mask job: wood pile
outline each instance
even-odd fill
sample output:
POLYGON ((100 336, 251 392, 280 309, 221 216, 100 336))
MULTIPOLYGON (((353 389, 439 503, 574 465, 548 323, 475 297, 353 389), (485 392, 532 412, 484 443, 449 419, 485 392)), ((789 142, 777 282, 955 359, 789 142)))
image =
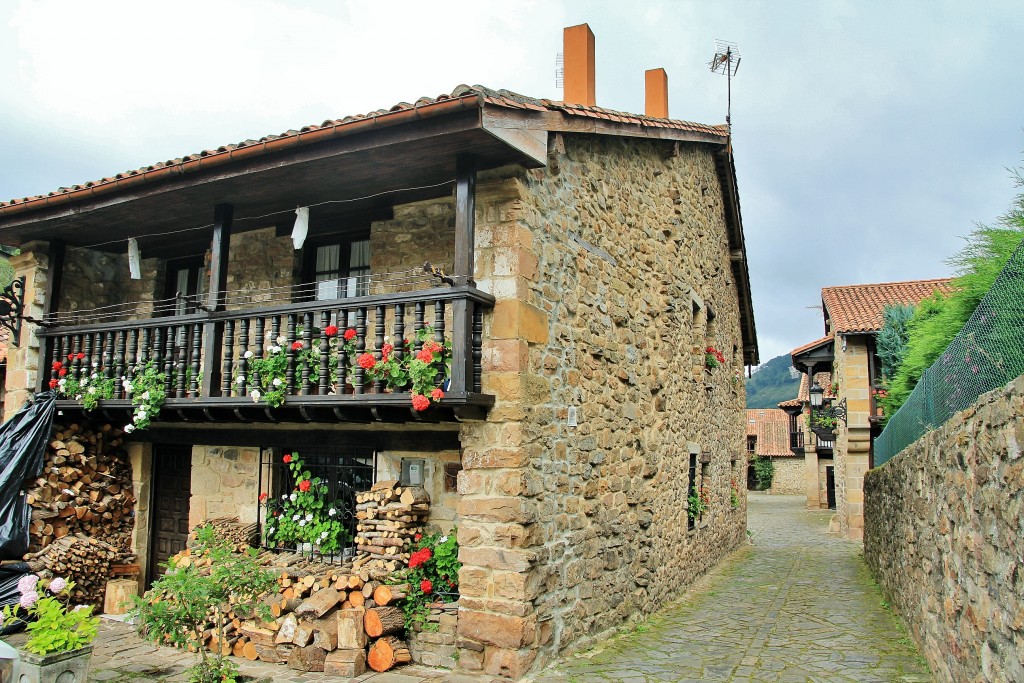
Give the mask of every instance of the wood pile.
POLYGON ((353 566, 357 569, 365 568, 369 576, 379 579, 395 571, 406 567, 409 557, 408 549, 416 535, 422 533, 429 514, 429 496, 422 487, 400 487, 395 479, 375 483, 369 492, 356 494, 356 516, 358 521, 355 540, 357 556, 353 566))
POLYGON ((68 578, 74 581, 75 585, 71 595, 73 601, 82 604, 103 605, 107 582, 111 574, 111 565, 134 560, 134 556, 126 553, 121 549, 98 539, 81 534, 76 534, 58 539, 40 551, 26 555, 25 559, 32 570, 37 573, 46 570, 54 576, 68 578))
MULTIPOLYGON (((129 549, 134 517, 135 500, 132 489, 131 467, 122 440, 123 432, 109 423, 94 427, 86 424, 57 425, 46 452, 43 472, 28 491, 27 500, 32 509, 29 554, 43 550, 54 541, 79 533, 101 539, 126 553, 129 549)), ((83 578, 75 574, 74 579, 81 584, 83 578)))
MULTIPOLYGON (((256 522, 245 524, 241 523, 238 517, 220 517, 202 520, 196 527, 212 526, 216 532, 217 536, 227 541, 235 551, 242 552, 259 545, 259 526, 256 522)), ((191 546, 196 542, 195 529, 193 529, 187 541, 187 545, 191 546)))

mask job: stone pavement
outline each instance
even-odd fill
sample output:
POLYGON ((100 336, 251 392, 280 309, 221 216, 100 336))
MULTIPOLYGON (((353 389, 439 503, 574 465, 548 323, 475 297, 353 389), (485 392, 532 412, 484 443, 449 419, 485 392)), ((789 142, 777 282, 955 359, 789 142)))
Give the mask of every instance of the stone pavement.
POLYGON ((755 543, 737 551, 691 589, 683 599, 597 648, 572 656, 536 676, 536 683, 735 681, 856 683, 883 682, 932 682, 927 666, 898 619, 889 611, 862 558, 861 544, 827 534, 831 511, 805 511, 803 496, 749 495, 748 524, 755 543))

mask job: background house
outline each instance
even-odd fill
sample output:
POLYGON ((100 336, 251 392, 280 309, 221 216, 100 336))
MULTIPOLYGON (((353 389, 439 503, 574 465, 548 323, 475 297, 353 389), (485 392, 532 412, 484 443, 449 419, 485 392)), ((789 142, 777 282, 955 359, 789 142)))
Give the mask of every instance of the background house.
MULTIPOLYGON (((653 612, 744 540, 745 496, 731 504, 731 483, 745 473, 743 366, 759 362, 729 129, 668 119, 666 90, 649 93, 658 108, 641 115, 605 110, 594 104, 593 36, 585 25, 566 29, 565 103, 476 87, 193 155, 41 196, 0 204, 0 241, 21 246, 14 268, 26 278, 31 315, 47 326, 26 326, 10 359, 8 415, 33 391, 59 381, 69 355, 71 376, 118 379, 145 358, 165 367, 167 400, 149 428, 123 435, 136 500, 131 548, 153 572, 197 520, 228 514, 262 522, 259 496, 279 492, 281 454, 296 450, 334 485, 339 500, 376 479, 421 477, 431 497, 431 525, 446 531, 457 525, 461 550, 459 640, 441 662, 513 678, 635 614, 653 612), (451 377, 443 398, 422 412, 413 408, 408 393, 383 391, 327 335, 330 326, 356 330, 355 351, 381 357, 385 341, 406 338, 426 325, 452 345, 451 377), (287 357, 286 401, 278 408, 253 395, 252 361, 275 351, 287 357), (297 252, 291 235, 296 205, 310 207, 308 237, 297 252), (129 278, 128 238, 136 239, 142 254, 141 278, 129 278), (727 362, 712 370, 705 366, 704 348, 722 349, 727 362), (698 518, 686 513, 690 496, 705 497, 710 507, 698 518), (425 260, 444 272, 424 273, 425 260)), ((59 402, 64 419, 128 425, 137 411, 120 381, 115 396, 90 413, 71 397, 59 402)))
MULTIPOLYGON (((783 409, 747 409, 747 443, 748 459, 763 458, 772 463, 774 472, 770 492, 778 494, 803 494, 805 489, 804 482, 804 459, 791 449, 790 417, 783 409)), ((747 484, 748 488, 754 488, 756 478, 752 466, 748 467, 747 484)))
POLYGON ((915 305, 936 292, 949 292, 951 279, 928 280, 831 287, 822 288, 822 304, 826 336, 791 351, 793 366, 804 375, 797 400, 779 403, 794 418, 793 429, 799 429, 803 420, 806 486, 808 507, 830 507, 834 497, 839 528, 843 534, 858 539, 863 538, 863 475, 872 465, 872 441, 879 433, 883 416, 876 399, 880 391, 884 391, 874 337, 883 328, 885 307, 892 305, 915 305), (822 451, 822 441, 828 442, 830 429, 821 429, 816 433, 810 406, 810 389, 821 388, 825 410, 840 406, 844 412, 835 423, 834 443, 822 451), (809 448, 812 438, 818 448, 809 448))

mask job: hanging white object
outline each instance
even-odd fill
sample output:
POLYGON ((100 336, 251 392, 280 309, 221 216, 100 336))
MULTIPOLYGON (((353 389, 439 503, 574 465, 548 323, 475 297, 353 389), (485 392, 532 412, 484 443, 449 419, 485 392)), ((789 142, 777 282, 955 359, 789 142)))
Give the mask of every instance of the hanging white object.
POLYGON ((309 211, 309 207, 299 207, 295 212, 297 216, 291 235, 295 251, 301 249, 308 233, 309 211))
POLYGON ((131 279, 136 280, 141 279, 141 256, 138 244, 135 238, 128 239, 128 260, 131 279))

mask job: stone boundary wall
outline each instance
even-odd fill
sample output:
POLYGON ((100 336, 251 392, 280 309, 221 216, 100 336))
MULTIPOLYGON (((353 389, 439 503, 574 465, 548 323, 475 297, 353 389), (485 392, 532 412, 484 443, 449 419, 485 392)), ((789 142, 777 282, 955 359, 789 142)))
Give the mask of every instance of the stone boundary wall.
POLYGON ((1002 388, 982 396, 976 404, 921 438, 884 465, 866 474, 865 558, 894 607, 902 614, 938 681, 1024 681, 1024 513, 1024 458, 1021 449, 1024 439, 1024 375, 1002 388))
POLYGON ((773 457, 772 462, 774 466, 774 476, 769 492, 773 494, 786 495, 804 495, 806 486, 805 479, 806 464, 803 458, 793 457, 773 457))

